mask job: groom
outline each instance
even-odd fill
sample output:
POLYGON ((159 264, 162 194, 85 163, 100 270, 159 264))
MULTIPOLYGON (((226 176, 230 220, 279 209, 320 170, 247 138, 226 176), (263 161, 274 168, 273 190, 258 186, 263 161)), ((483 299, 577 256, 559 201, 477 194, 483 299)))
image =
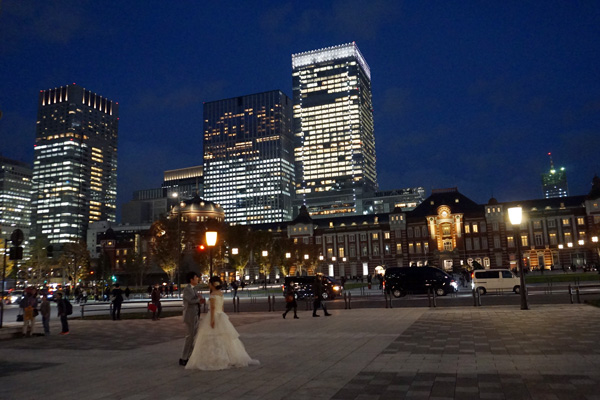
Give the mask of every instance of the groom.
POLYGON ((205 301, 201 294, 197 293, 195 288, 199 282, 199 277, 195 272, 191 271, 186 274, 186 279, 189 284, 183 289, 183 321, 186 327, 186 331, 185 342, 182 354, 182 358, 179 359, 179 364, 185 366, 193 349, 194 340, 196 333, 200 310, 200 304, 203 304, 205 301))

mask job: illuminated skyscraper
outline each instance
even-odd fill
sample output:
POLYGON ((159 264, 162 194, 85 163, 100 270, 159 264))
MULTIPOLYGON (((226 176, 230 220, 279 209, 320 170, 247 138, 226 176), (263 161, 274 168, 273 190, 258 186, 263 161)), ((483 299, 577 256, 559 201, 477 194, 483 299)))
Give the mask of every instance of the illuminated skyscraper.
MULTIPOLYGON (((16 229, 20 229, 23 233, 26 241, 24 247, 27 256, 29 249, 27 242, 30 233, 31 219, 31 187, 32 171, 31 166, 25 163, 0 156, 0 236, 4 239, 10 239, 12 232, 16 229)), ((0 255, 4 255, 4 248, 0 248, 0 255)))
POLYGON ((118 104, 79 86, 74 84, 58 88, 40 91, 33 170, 33 229, 35 237, 47 237, 52 244, 60 245, 86 238, 87 225, 94 221, 102 221, 116 222, 118 104))
POLYGON ((542 173, 542 181, 544 196, 544 198, 549 198, 568 197, 568 187, 566 173, 564 166, 558 169, 557 170, 554 166, 552 158, 551 153, 547 153, 550 158, 550 163, 551 167, 548 173, 542 173))
POLYGON ((290 99, 280 91, 272 91, 205 103, 204 110, 204 197, 208 200, 218 203, 224 208, 226 220, 231 223, 246 224, 276 222, 291 220, 292 200, 294 191, 293 137, 291 131, 292 105, 290 99))
POLYGON ((377 188, 376 163, 370 69, 355 43, 341 45, 292 55, 293 81, 295 153, 297 181, 296 185, 297 205, 306 205, 309 212, 313 217, 324 217, 331 214, 348 215, 362 213, 360 200, 365 194, 374 192, 377 188))

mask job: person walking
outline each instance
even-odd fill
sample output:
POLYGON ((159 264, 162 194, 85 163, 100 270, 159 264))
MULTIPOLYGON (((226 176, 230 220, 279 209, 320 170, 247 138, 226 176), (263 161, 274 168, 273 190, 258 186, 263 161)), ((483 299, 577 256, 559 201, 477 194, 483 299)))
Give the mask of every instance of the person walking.
POLYGON ((69 329, 67 317, 68 313, 68 304, 67 306, 68 300, 63 297, 63 293, 59 292, 57 296, 58 296, 57 306, 58 314, 57 314, 61 321, 62 328, 61 335, 65 335, 69 334, 69 329))
POLYGON ((317 313, 318 308, 322 308, 325 316, 332 316, 328 312, 326 307, 322 299, 323 299, 324 288, 321 276, 317 275, 313 283, 313 293, 314 297, 313 306, 313 317, 320 317, 317 313))
POLYGON ((233 280, 231 284, 232 292, 232 298, 236 299, 234 298, 237 296, 238 286, 237 281, 233 280))
POLYGON ((40 313, 42 317, 42 321, 44 330, 44 334, 47 336, 50 335, 50 327, 49 327, 51 307, 46 294, 45 292, 42 296, 42 301, 40 307, 40 313))
POLYGON ((297 315, 297 303, 295 293, 295 291, 292 283, 290 283, 286 288, 285 298, 286 304, 286 310, 282 315, 284 319, 285 319, 288 312, 293 309, 294 313, 294 319, 300 319, 297 315))
POLYGON ((153 320, 156 321, 160 319, 160 315, 162 310, 161 301, 161 294, 159 286, 159 284, 155 284, 153 289, 151 293, 151 300, 152 304, 157 308, 153 311, 153 320))
POLYGON ((120 287, 120 283, 116 283, 111 295, 113 305, 112 310, 112 320, 121 320, 120 316, 122 303, 124 299, 123 296, 123 292, 120 287))
POLYGON ((126 288, 124 292, 125 294, 126 299, 129 300, 130 294, 131 294, 131 290, 130 290, 129 286, 126 286, 126 288))
POLYGON ((193 350, 194 340, 197 330, 198 322, 200 314, 200 305, 205 303, 205 301, 201 294, 197 292, 196 286, 198 285, 200 279, 196 273, 192 271, 187 273, 186 278, 188 284, 184 289, 182 294, 183 308, 183 322, 185 325, 186 333, 184 345, 181 357, 179 360, 179 365, 185 366, 193 350))

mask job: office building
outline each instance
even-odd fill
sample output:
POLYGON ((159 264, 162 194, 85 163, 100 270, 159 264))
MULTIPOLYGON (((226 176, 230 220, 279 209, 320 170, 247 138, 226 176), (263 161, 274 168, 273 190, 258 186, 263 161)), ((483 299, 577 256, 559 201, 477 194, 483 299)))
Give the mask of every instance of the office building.
POLYGON ((172 170, 168 170, 164 172, 164 179, 162 187, 167 189, 167 196, 173 198, 186 199, 190 199, 196 196, 203 197, 203 165, 195 166, 172 170))
POLYGON ((549 198, 568 197, 568 187, 565 167, 555 168, 552 158, 551 153, 547 153, 550 158, 550 171, 542 174, 542 185, 544 196, 547 200, 549 198))
POLYGON ((363 214, 359 199, 377 190, 376 162, 370 68, 355 43, 341 45, 292 55, 294 112, 293 117, 295 140, 296 180, 297 206, 305 205, 313 218, 325 217, 333 214, 342 215, 363 214))
POLYGON ((227 222, 234 224, 248 224, 274 222, 290 220, 292 215, 292 200, 294 193, 293 137, 291 132, 292 102, 286 95, 278 90, 204 103, 204 199, 221 204, 224 210, 227 222))
MULTIPOLYGON (((31 218, 31 206, 32 170, 31 166, 25 163, 0 156, 0 237, 6 240, 10 240, 11 235, 14 230, 19 229, 23 232, 25 241, 23 246, 27 256, 29 249, 27 245, 27 240, 30 234, 31 218)), ((4 255, 4 243, 0 251, 0 255, 4 255)), ((11 246, 9 241, 8 247, 11 246)))
POLYGON ((118 112, 119 104, 78 85, 74 84, 62 87, 40 91, 33 168, 33 231, 35 238, 45 238, 59 250, 62 244, 81 239, 85 240, 87 227, 91 222, 105 220, 114 223, 116 219, 118 112))

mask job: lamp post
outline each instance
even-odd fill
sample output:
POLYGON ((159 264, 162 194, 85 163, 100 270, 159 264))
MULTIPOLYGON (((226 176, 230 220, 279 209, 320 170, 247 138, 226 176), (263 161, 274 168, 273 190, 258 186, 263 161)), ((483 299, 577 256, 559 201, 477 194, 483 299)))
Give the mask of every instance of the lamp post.
POLYGON ((262 253, 262 257, 265 258, 265 262, 263 270, 264 272, 264 283, 265 293, 267 290, 267 272, 266 263, 266 259, 268 256, 268 252, 267 250, 263 250, 262 253))
POLYGON ((213 248, 216 244, 217 240, 217 232, 215 231, 206 231, 205 233, 206 243, 209 248, 209 255, 210 259, 209 268, 209 280, 213 275, 213 248))
MULTIPOLYGON (((597 257, 598 256, 600 256, 600 252, 598 248, 598 244, 599 240, 598 236, 592 236, 591 240, 594 245, 597 257)), ((597 265, 596 265, 597 267, 599 266, 597 265)))
POLYGON ((520 286, 521 308, 523 310, 528 310, 527 294, 524 276, 524 269, 522 264, 520 248, 520 226, 522 219, 522 207, 512 207, 508 209, 509 219, 512 225, 513 225, 515 238, 517 258, 517 266, 519 270, 520 278, 520 286))
POLYGON ((324 256, 322 254, 318 256, 320 261, 319 266, 319 272, 322 273, 323 273, 322 270, 324 260, 324 256))

